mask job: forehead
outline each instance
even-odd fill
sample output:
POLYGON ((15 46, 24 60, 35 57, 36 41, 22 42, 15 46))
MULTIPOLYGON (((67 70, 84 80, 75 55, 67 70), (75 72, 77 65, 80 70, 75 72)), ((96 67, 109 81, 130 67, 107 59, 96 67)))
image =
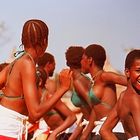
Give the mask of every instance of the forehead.
POLYGON ((87 59, 88 58, 86 54, 83 54, 82 58, 85 59, 87 59))
POLYGON ((132 65, 132 67, 139 68, 140 68, 140 59, 135 59, 132 65))

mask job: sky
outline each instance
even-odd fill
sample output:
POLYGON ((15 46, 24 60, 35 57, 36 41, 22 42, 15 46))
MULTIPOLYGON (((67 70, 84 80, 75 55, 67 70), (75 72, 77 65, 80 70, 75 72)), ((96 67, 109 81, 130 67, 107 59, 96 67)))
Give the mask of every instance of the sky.
POLYGON ((124 71, 124 61, 127 53, 130 48, 140 48, 140 0, 38 0, 2 0, 0 6, 0 63, 10 60, 9 59, 13 50, 14 49, 18 50, 21 43, 21 34, 23 25, 27 20, 36 18, 44 21, 48 25, 49 29, 49 42, 48 47, 46 51, 50 52, 55 56, 56 64, 56 72, 59 72, 62 68, 66 67, 65 57, 65 53, 68 47, 73 45, 77 45, 85 47, 89 45, 94 43, 102 45, 106 49, 106 53, 109 60, 113 68, 119 71, 124 71))

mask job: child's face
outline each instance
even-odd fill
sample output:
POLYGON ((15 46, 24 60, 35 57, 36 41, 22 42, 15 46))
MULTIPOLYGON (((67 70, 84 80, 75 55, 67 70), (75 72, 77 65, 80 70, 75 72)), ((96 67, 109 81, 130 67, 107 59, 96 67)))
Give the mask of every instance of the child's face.
POLYGON ((130 80, 133 86, 138 90, 140 90, 140 59, 136 59, 133 64, 129 71, 129 74, 130 80))

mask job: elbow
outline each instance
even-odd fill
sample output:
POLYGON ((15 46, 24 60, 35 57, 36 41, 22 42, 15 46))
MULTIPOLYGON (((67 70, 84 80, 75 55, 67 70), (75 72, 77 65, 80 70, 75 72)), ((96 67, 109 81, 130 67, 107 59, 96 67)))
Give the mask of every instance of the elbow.
POLYGON ((35 122, 39 120, 40 118, 40 116, 38 112, 36 111, 31 111, 29 114, 29 120, 31 120, 31 122, 35 122))

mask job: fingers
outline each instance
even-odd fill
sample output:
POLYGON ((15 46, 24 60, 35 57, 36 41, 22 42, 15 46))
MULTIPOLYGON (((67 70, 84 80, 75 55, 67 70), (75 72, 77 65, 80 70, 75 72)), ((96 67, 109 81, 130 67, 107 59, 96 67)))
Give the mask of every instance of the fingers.
POLYGON ((62 77, 62 75, 66 76, 70 76, 71 78, 72 74, 72 71, 69 69, 64 69, 60 72, 59 76, 60 74, 62 77))

